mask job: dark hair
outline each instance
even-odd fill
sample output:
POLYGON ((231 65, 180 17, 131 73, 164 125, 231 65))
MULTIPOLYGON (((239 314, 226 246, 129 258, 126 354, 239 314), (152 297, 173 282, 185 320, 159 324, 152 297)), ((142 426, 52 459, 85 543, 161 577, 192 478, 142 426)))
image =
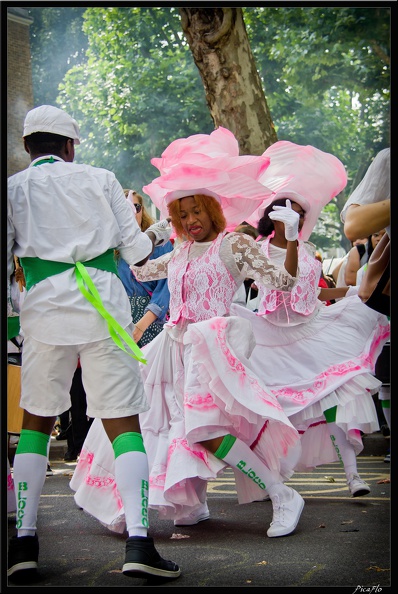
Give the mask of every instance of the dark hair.
POLYGON ((366 251, 366 262, 368 261, 374 249, 372 243, 372 235, 369 235, 367 239, 367 243, 365 244, 359 244, 355 246, 359 254, 359 255, 360 261, 365 254, 366 251))
POLYGON ((367 254, 367 259, 368 261, 371 255, 374 250, 372 242, 372 236, 371 234, 368 238, 367 245, 366 244, 367 254))
POLYGON ((69 138, 67 137, 56 134, 44 132, 37 132, 24 137, 25 142, 29 149, 30 153, 37 154, 42 154, 49 153, 59 156, 69 138))
POLYGON ((258 235, 256 228, 251 225, 246 223, 242 223, 235 228, 234 231, 237 232, 246 234, 250 236, 254 239, 256 239, 258 235))
POLYGON ((268 236, 273 232, 274 228, 274 222, 270 219, 268 215, 273 209, 273 205, 282 206, 286 206, 286 198, 280 198, 271 203, 264 211, 263 215, 258 223, 257 230, 260 235, 264 237, 268 236))

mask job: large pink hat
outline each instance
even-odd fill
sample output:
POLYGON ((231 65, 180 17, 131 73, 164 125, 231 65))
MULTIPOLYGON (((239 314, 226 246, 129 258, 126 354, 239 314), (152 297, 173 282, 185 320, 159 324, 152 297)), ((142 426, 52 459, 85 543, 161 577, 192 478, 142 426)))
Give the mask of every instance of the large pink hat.
POLYGON ((149 195, 163 218, 168 216, 168 205, 174 200, 195 194, 203 194, 216 198, 222 206, 227 222, 228 228, 232 228, 248 218, 272 192, 259 178, 264 174, 270 163, 269 156, 240 156, 238 143, 232 132, 220 126, 209 135, 199 134, 173 141, 162 154, 161 158, 152 158, 151 163, 160 170, 161 175, 142 188, 144 192, 149 195))
POLYGON ((344 166, 340 160, 332 154, 324 152, 310 145, 304 146, 287 141, 278 141, 270 146, 262 155, 270 157, 271 163, 265 172, 260 176, 259 180, 275 192, 264 200, 260 207, 248 218, 247 222, 256 227, 266 208, 275 200, 286 197, 302 206, 306 213, 304 224, 298 237, 303 240, 308 240, 323 208, 327 204, 344 189, 347 183, 347 174, 344 166))

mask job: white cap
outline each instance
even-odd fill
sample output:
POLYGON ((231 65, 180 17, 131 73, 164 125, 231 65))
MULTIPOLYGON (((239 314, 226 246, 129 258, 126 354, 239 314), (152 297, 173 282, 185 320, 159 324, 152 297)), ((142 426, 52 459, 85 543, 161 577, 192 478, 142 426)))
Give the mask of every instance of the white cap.
POLYGON ((55 134, 63 136, 67 138, 72 138, 76 145, 80 144, 79 131, 79 127, 76 121, 64 111, 56 107, 49 105, 43 105, 29 111, 25 117, 23 133, 23 138, 37 132, 43 132, 55 134))

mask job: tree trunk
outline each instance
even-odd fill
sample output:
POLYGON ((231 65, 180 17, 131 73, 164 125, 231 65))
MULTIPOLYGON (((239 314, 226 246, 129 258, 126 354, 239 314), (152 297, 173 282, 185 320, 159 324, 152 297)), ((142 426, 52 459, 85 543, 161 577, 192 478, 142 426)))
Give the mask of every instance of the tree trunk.
POLYGON ((260 155, 272 144, 278 140, 248 39, 241 8, 185 8, 179 8, 183 31, 192 52, 195 63, 199 70, 204 86, 207 103, 216 128, 222 126, 232 131, 238 140, 241 154, 260 155))

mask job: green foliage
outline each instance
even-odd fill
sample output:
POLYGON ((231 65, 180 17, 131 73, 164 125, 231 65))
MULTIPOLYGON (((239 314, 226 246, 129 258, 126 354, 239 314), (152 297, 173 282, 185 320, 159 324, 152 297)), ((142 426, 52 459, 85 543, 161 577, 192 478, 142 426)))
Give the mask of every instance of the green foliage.
POLYGON ((289 7, 247 7, 243 9, 245 23, 253 52, 279 139, 304 144, 310 144, 335 155, 345 164, 348 174, 348 182, 345 192, 333 201, 335 208, 325 209, 310 238, 320 249, 340 243, 346 250, 349 246, 339 219, 339 213, 347 197, 353 189, 353 183, 358 170, 363 172, 377 152, 389 145, 390 75, 390 9, 383 7, 289 7))
MULTIPOLYGON (((173 139, 196 133, 208 133, 215 128, 206 103, 203 84, 182 31, 177 7, 130 6, 48 7, 44 5, 28 8, 35 21, 31 28, 32 60, 35 103, 54 103, 71 112, 81 125, 82 141, 76 152, 77 160, 113 170, 123 185, 139 190, 159 174, 150 163, 150 158, 159 155, 173 139)), ((349 178, 346 190, 325 208, 311 238, 318 248, 326 251, 329 246, 347 245, 339 218, 339 211, 358 180, 357 172, 363 172, 376 153, 390 143, 390 42, 391 8, 375 6, 276 6, 243 7, 244 21, 278 137, 300 144, 309 144, 336 155, 346 166, 349 178)))
POLYGON ((210 133, 214 127, 205 101, 202 82, 182 33, 177 9, 151 7, 147 8, 108 7, 104 8, 89 8, 85 11, 83 28, 89 39, 87 62, 70 70, 60 86, 59 104, 67 109, 71 109, 82 125, 83 142, 78 154, 79 160, 112 169, 125 187, 133 187, 140 191, 142 186, 158 175, 158 171, 150 163, 150 157, 159 156, 173 138, 200 132, 210 133))

